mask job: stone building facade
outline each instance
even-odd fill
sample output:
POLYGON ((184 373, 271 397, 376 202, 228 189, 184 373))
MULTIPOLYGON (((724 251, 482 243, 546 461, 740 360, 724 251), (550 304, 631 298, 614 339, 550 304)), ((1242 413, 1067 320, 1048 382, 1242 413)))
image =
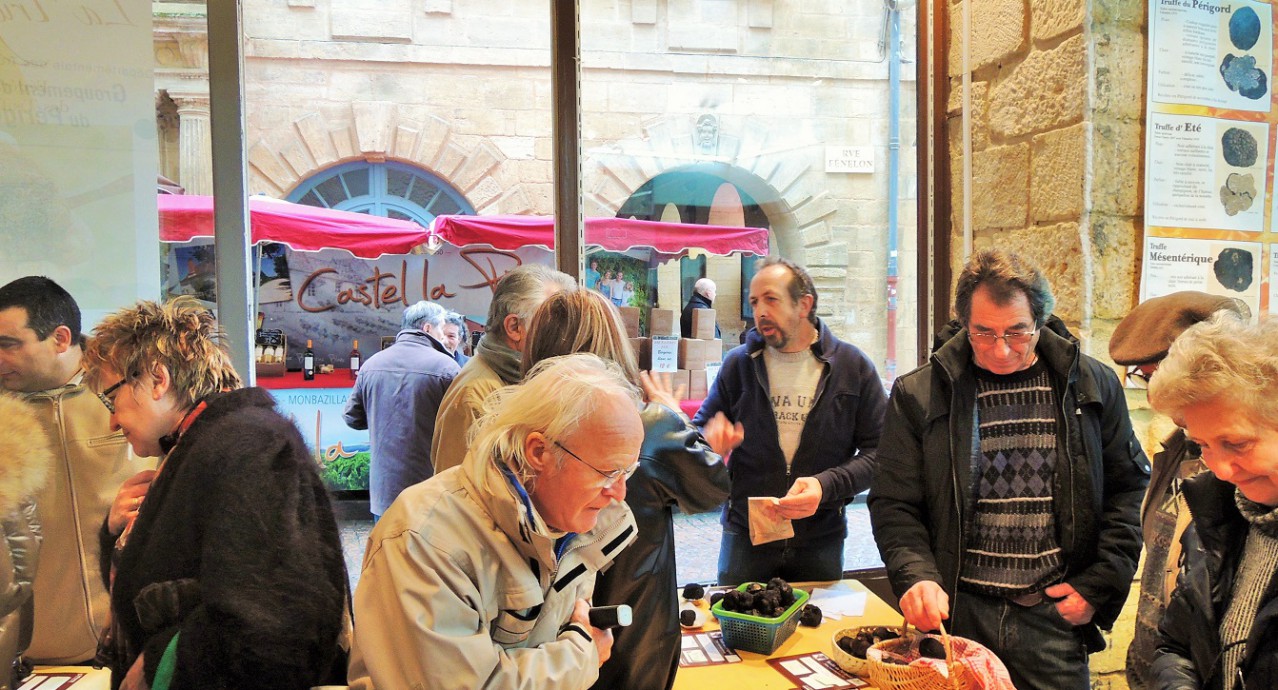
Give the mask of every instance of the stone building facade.
MULTIPOLYGON (((644 183, 662 174, 687 170, 710 171, 754 199, 767 217, 773 249, 809 267, 821 293, 821 314, 840 335, 862 345, 883 368, 887 338, 885 328, 888 195, 888 47, 883 40, 885 6, 878 1, 785 3, 774 0, 631 0, 619 3, 584 0, 581 4, 582 84, 582 180, 585 216, 613 216, 644 183), (872 174, 825 171, 825 148, 836 146, 868 146, 875 163, 872 174)), ((247 0, 243 7, 249 191, 283 198, 323 170, 352 161, 394 161, 415 166, 446 180, 480 214, 551 214, 553 190, 549 4, 493 0, 247 0)), ((208 153, 206 53, 201 4, 156 3, 157 116, 161 124, 162 172, 194 192, 208 192, 208 153)), ((899 264, 901 268, 896 359, 906 371, 915 363, 915 118, 900 118, 899 264)), ((741 260, 709 257, 706 274, 718 282, 720 320, 725 339, 733 343, 740 329, 741 260)), ((677 261, 658 268, 660 306, 680 307, 677 261)), ((906 113, 914 113, 913 65, 904 65, 900 99, 906 113)), ((913 54, 914 22, 907 16, 901 27, 906 58, 913 54)))

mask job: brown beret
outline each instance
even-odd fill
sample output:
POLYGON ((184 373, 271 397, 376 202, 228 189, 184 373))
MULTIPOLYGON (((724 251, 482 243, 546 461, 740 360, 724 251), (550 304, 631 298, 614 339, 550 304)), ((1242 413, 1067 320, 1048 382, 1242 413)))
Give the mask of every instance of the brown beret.
POLYGON ((1140 365, 1160 362, 1167 354, 1172 343, 1184 330, 1197 323, 1209 319, 1216 311, 1227 310, 1246 318, 1250 316, 1250 309, 1241 300, 1195 291, 1184 291, 1150 299, 1138 305, 1119 323, 1109 342, 1110 357, 1119 365, 1140 365))

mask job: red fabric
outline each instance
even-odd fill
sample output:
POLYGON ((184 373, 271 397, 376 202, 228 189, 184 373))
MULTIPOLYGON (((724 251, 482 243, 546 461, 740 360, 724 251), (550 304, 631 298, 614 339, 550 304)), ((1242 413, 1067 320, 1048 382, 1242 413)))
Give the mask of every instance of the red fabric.
POLYGON ((257 376, 256 385, 263 388, 274 390, 313 388, 350 388, 354 387, 355 379, 351 379, 349 369, 336 369, 333 373, 327 374, 316 372, 313 380, 306 381, 301 371, 287 372, 281 377, 257 376))
MULTIPOLYGON (((359 258, 373 259, 385 254, 405 254, 428 240, 430 234, 415 222, 315 207, 255 196, 249 200, 252 243, 266 241, 283 243, 296 250, 315 251, 327 248, 346 249, 359 258)), ((212 237, 214 233, 213 197, 198 195, 160 194, 157 198, 159 214, 160 240, 168 242, 186 242, 198 237, 212 237)))
POLYGON ((694 417, 699 410, 703 402, 703 399, 696 399, 694 400, 681 400, 679 404, 682 411, 690 418, 694 417))
MULTIPOLYGON (((769 247, 768 230, 763 228, 728 227, 659 222, 608 217, 585 219, 585 244, 599 246, 606 250, 618 252, 636 248, 650 248, 659 253, 676 255, 693 246, 713 254, 724 255, 740 251, 766 256, 769 247)), ((488 216, 440 215, 432 223, 432 234, 439 239, 459 247, 485 244, 501 250, 512 250, 531 245, 554 249, 554 218, 543 216, 492 215, 488 216)))

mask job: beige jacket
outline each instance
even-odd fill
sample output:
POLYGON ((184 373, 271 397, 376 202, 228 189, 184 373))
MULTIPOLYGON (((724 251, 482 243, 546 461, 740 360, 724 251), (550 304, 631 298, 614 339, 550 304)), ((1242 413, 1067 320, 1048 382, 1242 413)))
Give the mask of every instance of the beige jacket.
POLYGON ((134 459, 122 434, 109 431, 109 414, 102 402, 83 384, 79 374, 65 386, 23 396, 36 411, 53 445, 54 459, 47 485, 36 496, 44 533, 44 541, 34 587, 36 617, 33 639, 27 654, 36 663, 58 664, 78 662, 93 658, 99 631, 105 624, 110 601, 102 579, 99 558, 98 533, 120 485, 137 471, 154 466, 154 461, 134 459))
POLYGON ((469 360, 454 379, 441 402, 437 415, 431 445, 431 458, 436 474, 461 464, 466 454, 468 443, 467 437, 473 424, 482 414, 484 400, 491 393, 507 385, 493 369, 478 355, 469 360))
POLYGON ((597 679, 599 659, 588 630, 568 623, 576 600, 591 598, 596 574, 633 540, 637 528, 627 505, 616 501, 602 511, 594 530, 570 538, 562 555, 555 556, 556 541, 519 488, 492 464, 467 457, 465 464, 405 490, 384 515, 371 534, 354 600, 355 637, 348 676, 352 690, 515 689, 584 690, 597 679))

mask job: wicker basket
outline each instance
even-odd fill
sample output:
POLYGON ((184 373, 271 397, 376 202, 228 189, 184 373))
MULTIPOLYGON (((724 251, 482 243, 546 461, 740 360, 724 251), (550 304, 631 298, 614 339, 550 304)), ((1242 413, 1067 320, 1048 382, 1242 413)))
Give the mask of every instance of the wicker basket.
POLYGON ((885 628, 896 633, 903 638, 915 633, 911 633, 906 627, 892 626, 861 626, 840 630, 835 632, 832 638, 832 647, 829 655, 840 668, 863 679, 869 679, 869 670, 867 660, 852 655, 842 649, 839 645, 840 640, 846 638, 854 638, 864 630, 875 630, 879 628, 885 628))
MULTIPOLYGON (((942 626, 940 636, 945 649, 949 678, 943 677, 934 668, 921 664, 901 665, 866 659, 870 682, 881 690, 978 690, 978 686, 965 665, 955 657, 951 638, 942 626)), ((898 640, 890 640, 874 645, 880 650, 889 650, 895 644, 899 644, 898 640)), ((903 637, 905 641, 910 637, 903 637)))
MULTIPOLYGON (((797 628, 799 613, 811 595, 807 591, 794 588, 795 602, 778 618, 764 618, 722 609, 722 600, 714 604, 711 609, 719 621, 724 644, 733 649, 767 655, 773 653, 797 628)), ((737 589, 743 591, 752 583, 747 582, 740 585, 737 589)))

